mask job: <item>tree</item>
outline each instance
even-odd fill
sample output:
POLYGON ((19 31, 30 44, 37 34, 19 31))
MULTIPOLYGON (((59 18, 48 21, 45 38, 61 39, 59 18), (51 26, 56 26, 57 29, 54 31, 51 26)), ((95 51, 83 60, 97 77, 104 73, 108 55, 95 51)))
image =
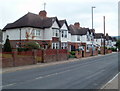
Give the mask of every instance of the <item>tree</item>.
POLYGON ((12 49, 10 43, 8 36, 9 38, 8 34, 7 37, 6 42, 5 42, 3 51, 6 52, 12 52, 12 49))
POLYGON ((118 41, 117 39, 116 46, 120 51, 120 38, 118 41))

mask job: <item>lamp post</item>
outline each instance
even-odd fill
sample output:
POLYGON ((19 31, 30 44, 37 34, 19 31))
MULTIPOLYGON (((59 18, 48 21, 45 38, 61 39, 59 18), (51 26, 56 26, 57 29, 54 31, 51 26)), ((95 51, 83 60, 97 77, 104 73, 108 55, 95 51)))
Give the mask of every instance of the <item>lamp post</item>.
MULTIPOLYGON (((92 6, 91 10, 92 8, 92 30, 93 28, 93 9, 97 7, 93 6, 92 6)), ((92 40, 92 57, 93 55, 93 38, 92 40)))
POLYGON ((92 6, 92 30, 93 28, 93 9, 97 7, 92 6))
POLYGON ((105 16, 103 16, 103 20, 104 32, 104 56, 105 54, 105 16))

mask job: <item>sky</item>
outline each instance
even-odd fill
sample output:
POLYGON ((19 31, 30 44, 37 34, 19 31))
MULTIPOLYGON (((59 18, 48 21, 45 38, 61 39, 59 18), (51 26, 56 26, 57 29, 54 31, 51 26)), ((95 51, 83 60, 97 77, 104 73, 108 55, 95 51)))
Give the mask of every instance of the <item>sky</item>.
POLYGON ((81 27, 92 28, 92 18, 91 7, 93 6, 97 7, 93 9, 93 26, 95 30, 96 33, 103 33, 103 16, 105 16, 106 32, 107 33, 111 36, 117 36, 118 34, 118 4, 119 0, 0 0, 0 29, 3 29, 7 23, 11 23, 15 21, 29 12, 31 12, 37 14, 42 10, 44 9, 44 3, 46 3, 46 5, 45 9, 47 12, 47 16, 49 17, 53 17, 57 16, 59 20, 66 19, 68 23, 68 25, 73 24, 76 22, 79 22, 81 27))

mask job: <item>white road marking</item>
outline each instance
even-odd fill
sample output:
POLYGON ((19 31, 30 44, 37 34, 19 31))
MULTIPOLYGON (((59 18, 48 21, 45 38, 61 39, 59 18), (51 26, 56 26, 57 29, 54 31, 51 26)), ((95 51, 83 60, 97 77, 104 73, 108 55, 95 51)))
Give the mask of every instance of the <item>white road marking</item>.
POLYGON ((101 89, 103 89, 110 83, 120 74, 120 72, 116 75, 109 81, 103 86, 102 87, 101 89))
POLYGON ((52 76, 64 73, 72 70, 67 70, 65 71, 60 72, 47 75, 42 77, 42 76, 35 78, 36 80, 39 79, 40 79, 52 76))
POLYGON ((8 84, 0 87, 6 87, 15 85, 17 83, 12 83, 10 84, 8 84))

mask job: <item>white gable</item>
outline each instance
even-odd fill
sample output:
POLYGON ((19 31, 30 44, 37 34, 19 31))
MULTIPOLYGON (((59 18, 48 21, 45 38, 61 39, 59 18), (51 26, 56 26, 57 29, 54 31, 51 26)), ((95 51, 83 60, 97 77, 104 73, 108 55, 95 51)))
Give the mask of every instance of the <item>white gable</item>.
POLYGON ((69 30, 68 29, 65 23, 64 23, 62 27, 61 28, 61 29, 65 30, 69 30))
POLYGON ((59 26, 57 22, 55 20, 52 26, 52 28, 59 28, 59 26))

